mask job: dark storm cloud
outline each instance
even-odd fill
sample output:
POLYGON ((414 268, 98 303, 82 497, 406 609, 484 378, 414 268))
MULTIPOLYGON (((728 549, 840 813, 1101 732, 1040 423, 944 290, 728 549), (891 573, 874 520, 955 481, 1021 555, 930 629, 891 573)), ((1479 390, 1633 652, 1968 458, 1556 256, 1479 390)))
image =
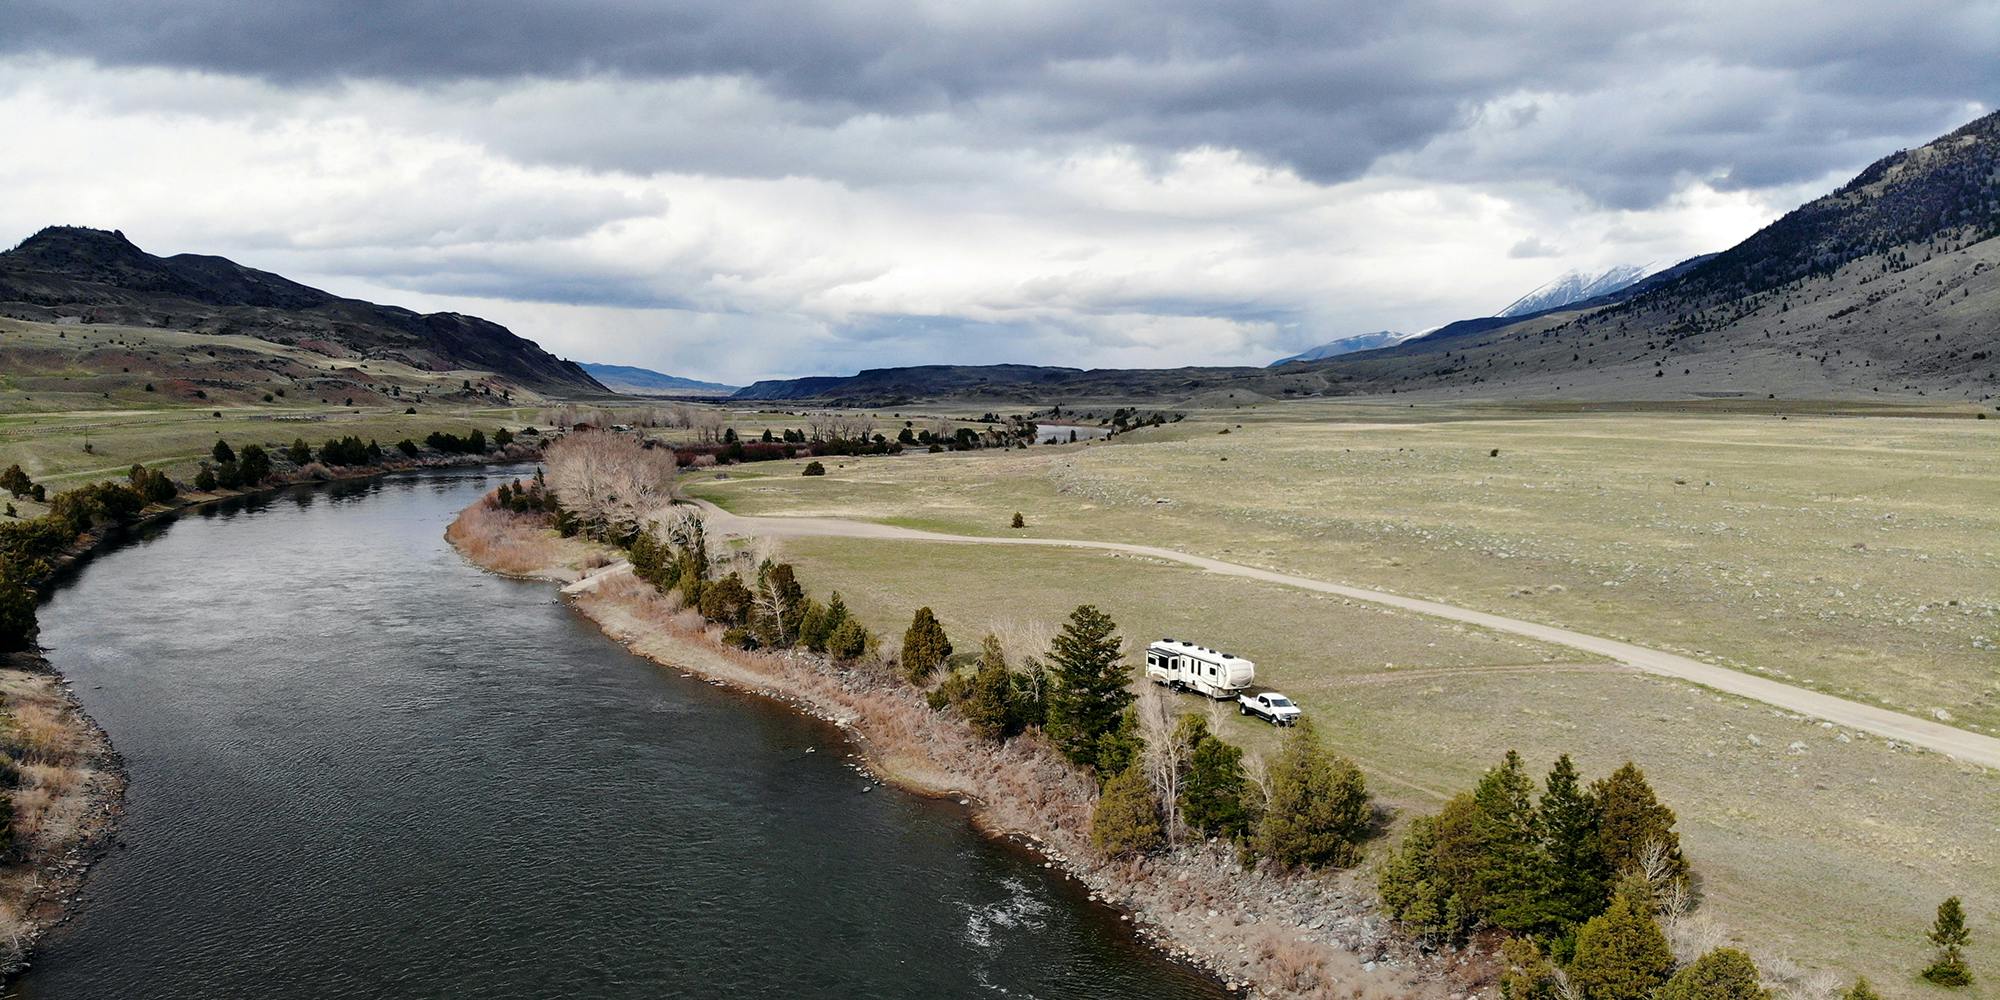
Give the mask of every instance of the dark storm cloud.
MULTIPOLYGON (((1813 179, 1882 147, 1927 139, 2000 91, 2000 2, 1847 3, 1515 3, 1439 0, 1417 3, 1096 3, 1067 5, 696 2, 481 3, 173 0, 136 7, 112 0, 0 5, 0 51, 88 57, 101 63, 202 69, 303 86, 364 79, 442 87, 481 81, 742 79, 770 98, 772 121, 737 121, 710 145, 698 134, 655 137, 608 100, 601 113, 630 127, 569 139, 591 113, 569 106, 559 119, 483 123, 509 152, 537 161, 639 171, 688 170, 764 175, 813 172, 812 155, 789 141, 875 116, 943 121, 929 130, 942 147, 1022 149, 1110 141, 1161 154, 1202 146, 1233 147, 1321 182, 1353 179, 1390 156, 1415 177, 1553 180, 1613 206, 1653 205, 1691 176, 1725 187, 1761 188, 1813 179)), ((866 183, 876 171, 865 143, 827 172, 866 183)))

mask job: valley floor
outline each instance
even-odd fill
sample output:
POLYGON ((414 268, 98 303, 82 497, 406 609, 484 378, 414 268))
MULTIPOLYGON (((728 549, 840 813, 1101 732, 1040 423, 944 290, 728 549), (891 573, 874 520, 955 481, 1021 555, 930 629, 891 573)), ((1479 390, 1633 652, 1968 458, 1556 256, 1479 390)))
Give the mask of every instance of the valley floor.
MULTIPOLYGON (((1827 709, 1823 696, 1928 720, 1927 732, 1986 748, 2000 716, 1993 641, 2000 636, 2000 511, 1979 498, 2000 495, 1998 425, 1958 417, 1617 410, 1290 404, 1192 412, 1184 422, 1123 435, 1114 443, 827 463, 827 477, 799 477, 796 462, 735 467, 690 489, 734 514, 843 518, 958 535, 1055 537, 1171 549, 1267 572, 1451 605, 1500 618, 1454 621, 1362 598, 1207 572, 1155 553, 840 537, 765 537, 805 578, 835 585, 878 632, 898 635, 915 605, 931 605, 960 646, 995 631, 1013 648, 1035 648, 1070 606, 1096 602, 1124 626, 1128 650, 1162 634, 1193 639, 1255 659, 1260 677, 1317 713, 1328 741, 1361 762, 1373 786, 1409 813, 1430 810, 1513 747, 1537 768, 1566 751, 1591 775, 1635 759, 1678 812, 1712 919, 1766 960, 1863 975, 1903 996, 1930 990, 1912 977, 1928 952, 1921 934, 1943 896, 1964 893, 1977 925, 2000 926, 2000 839, 2000 777, 1989 767, 1918 750, 1827 709), (1667 678, 1619 667, 1620 647, 1566 648, 1561 633, 1483 628, 1506 621, 1646 646, 1704 671, 1667 678), (1742 681, 1764 681, 1815 697, 1777 708, 1735 694, 1742 681)), ((1270 732, 1245 722, 1230 738, 1268 751, 1270 732)), ((1977 940, 1976 964, 2000 968, 2000 943, 1977 940)))

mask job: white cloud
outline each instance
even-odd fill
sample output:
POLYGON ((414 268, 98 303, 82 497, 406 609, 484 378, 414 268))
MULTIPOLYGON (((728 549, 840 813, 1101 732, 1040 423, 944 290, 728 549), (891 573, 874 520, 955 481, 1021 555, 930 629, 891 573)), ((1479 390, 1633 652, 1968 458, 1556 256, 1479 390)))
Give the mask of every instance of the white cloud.
MULTIPOLYGON (((0 58, 0 114, 20 155, 0 159, 0 229, 21 236, 54 222, 117 228, 154 253, 210 252, 381 302, 485 314, 567 356, 729 381, 907 363, 1018 361, 1086 366, 1256 363, 1361 330, 1416 330, 1494 309, 1564 269, 1674 260, 1726 246, 1876 153, 1865 136, 1845 142, 1810 182, 1746 183, 1741 171, 1634 169, 1635 162, 1676 154, 1675 136, 1757 127, 1757 109, 1718 96, 1734 87, 1785 91, 1787 73, 1697 67, 1670 81, 1610 81, 1586 92, 1515 89, 1467 105, 1454 126, 1343 178, 1297 168, 1247 143, 1145 144, 1118 136, 1149 131, 1057 121, 1077 106, 1001 90, 966 101, 912 100, 907 108, 807 100, 747 75, 718 72, 658 79, 603 72, 561 77, 485 77, 402 83, 364 77, 301 85, 197 70, 101 66, 81 59, 0 58), (1548 147, 1596 136, 1568 176, 1552 176, 1548 147), (1658 136, 1607 121, 1629 103, 1674 128, 1658 136), (1616 190, 1626 175, 1660 190, 1641 198, 1616 190)), ((1188 87, 1166 62, 1067 62, 1056 74, 1083 88, 1188 87)), ((1239 55, 1204 71, 1219 86, 1243 86, 1239 55)), ((1370 46, 1362 66, 1391 57, 1394 47, 1370 46)))

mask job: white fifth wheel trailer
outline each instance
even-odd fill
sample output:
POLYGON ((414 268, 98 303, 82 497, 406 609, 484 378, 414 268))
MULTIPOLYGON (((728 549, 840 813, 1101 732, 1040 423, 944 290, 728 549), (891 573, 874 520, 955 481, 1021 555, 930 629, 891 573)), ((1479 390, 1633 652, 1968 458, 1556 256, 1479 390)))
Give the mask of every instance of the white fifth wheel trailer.
POLYGON ((1164 638, 1149 645, 1146 654, 1146 676, 1155 682, 1177 690, 1198 692, 1212 699, 1232 699, 1252 685, 1255 674, 1254 663, 1247 659, 1172 638, 1164 638))

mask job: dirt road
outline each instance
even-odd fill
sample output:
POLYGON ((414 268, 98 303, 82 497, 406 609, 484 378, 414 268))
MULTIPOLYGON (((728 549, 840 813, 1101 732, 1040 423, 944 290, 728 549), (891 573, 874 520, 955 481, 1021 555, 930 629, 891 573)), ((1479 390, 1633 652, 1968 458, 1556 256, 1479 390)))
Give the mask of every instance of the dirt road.
POLYGON ((1570 630, 1405 596, 1311 579, 1151 546, 1085 540, 1002 536, 996 537, 953 535, 836 518, 738 516, 697 500, 707 516, 710 533, 743 537, 828 537, 956 544, 1016 545, 1104 550, 1174 561, 1211 572, 1346 597, 1508 633, 1605 657, 1645 672, 1687 680, 1715 690, 1948 755, 1956 759, 1990 768, 2000 768, 2000 740, 1934 721, 1830 695, 1651 648, 1570 630))

